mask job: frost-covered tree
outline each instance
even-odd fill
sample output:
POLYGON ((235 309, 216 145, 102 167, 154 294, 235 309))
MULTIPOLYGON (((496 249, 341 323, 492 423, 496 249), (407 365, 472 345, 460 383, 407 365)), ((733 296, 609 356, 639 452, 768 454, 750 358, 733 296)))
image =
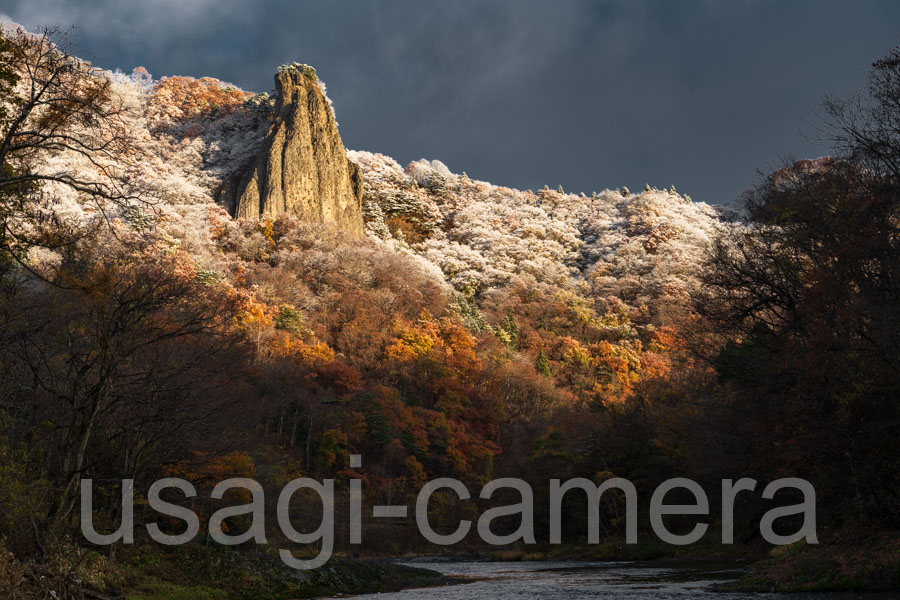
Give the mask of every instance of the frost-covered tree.
POLYGON ((145 199, 133 176, 140 155, 122 105, 114 96, 111 81, 90 64, 68 54, 66 33, 53 29, 43 29, 37 36, 18 29, 0 32, 0 248, 7 256, 22 260, 33 247, 59 248, 82 236, 96 223, 116 211, 135 210, 145 199))
POLYGON ((652 190, 633 197, 626 188, 618 193, 607 190, 589 197, 544 189, 537 192, 522 191, 455 176, 439 161, 416 161, 404 170, 393 160, 380 154, 349 152, 350 158, 362 166, 365 180, 364 209, 369 233, 416 253, 439 267, 448 281, 464 294, 482 295, 526 275, 563 289, 589 288, 598 301, 616 297, 633 311, 644 311, 647 317, 658 313, 662 305, 684 305, 698 287, 697 268, 706 244, 719 225, 717 210, 704 204, 689 205, 676 194, 652 190), (454 183, 437 188, 429 184, 437 176, 454 183), (412 229, 418 234, 413 239, 408 234, 412 229))

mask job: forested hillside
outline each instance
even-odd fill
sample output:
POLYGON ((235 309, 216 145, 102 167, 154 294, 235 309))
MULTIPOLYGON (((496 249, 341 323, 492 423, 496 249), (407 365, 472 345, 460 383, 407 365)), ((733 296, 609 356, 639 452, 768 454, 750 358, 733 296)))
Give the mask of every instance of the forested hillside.
MULTIPOLYGON (((898 478, 898 224, 900 55, 897 50, 874 64, 869 93, 852 104, 827 103, 835 137, 832 159, 796 163, 762 180, 739 215, 697 202, 667 186, 574 193, 550 189, 520 191, 470 179, 435 160, 401 165, 385 155, 350 150, 346 157, 361 168, 364 235, 288 210, 241 220, 226 198, 244 172, 254 167, 277 115, 278 95, 248 93, 211 78, 153 77, 140 67, 128 75, 100 70, 70 54, 59 32, 32 35, 6 27, 0 40, 0 579, 23 598, 44 598, 51 586, 78 595, 155 585, 146 566, 144 523, 160 520, 145 504, 148 486, 161 477, 185 477, 196 484, 201 527, 196 546, 207 548, 206 521, 215 510, 247 499, 210 499, 211 486, 228 477, 252 477, 264 485, 270 510, 282 485, 298 477, 337 479, 337 550, 374 556, 433 551, 411 524, 366 521, 364 545, 351 548, 345 526, 350 479, 362 480, 364 504, 412 504, 424 482, 439 477, 456 477, 473 492, 494 477, 521 477, 544 499, 551 478, 583 477, 599 484, 616 476, 634 481, 642 506, 661 480, 688 476, 704 485, 713 500, 709 538, 717 545, 721 479, 805 477, 817 487, 820 527, 829 532, 883 532, 899 525, 900 485, 898 478), (121 516, 119 482, 135 480, 137 544, 92 548, 78 536, 79 480, 94 479, 94 525, 111 532, 121 516), (362 468, 350 468, 350 454, 362 455, 362 468)), ((567 552, 619 558, 666 553, 656 545, 624 546, 623 498, 610 492, 602 498, 600 548, 586 546, 588 510, 582 498, 567 499, 563 531, 567 552)), ((751 554, 767 551, 758 531, 760 516, 777 501, 761 499, 759 489, 737 501, 736 539, 751 554)), ((449 492, 436 494, 430 507, 435 528, 450 531, 492 503, 482 500, 462 503, 449 492)), ((313 69, 298 64, 282 67, 309 78, 310 94, 327 95, 313 69)), ((538 501, 535 534, 547 552, 548 516, 538 501)), ((267 529, 272 550, 289 546, 271 520, 267 529)), ((317 527, 316 507, 298 513, 296 526, 317 527)), ((869 564, 843 565, 843 576, 865 578, 869 564)), ((896 538, 879 546, 897 569, 896 538)), ((243 532, 250 523, 238 516, 227 527, 243 532)), ((485 551, 473 534, 462 547, 485 551)), ((161 526, 177 532, 183 523, 173 518, 161 526)), ((641 512, 641 541, 652 542, 641 512)), ((672 530, 691 529, 692 521, 675 521, 672 530)), ((795 532, 797 523, 788 517, 779 527, 795 532)), ((250 542, 234 552, 259 552, 250 542)))

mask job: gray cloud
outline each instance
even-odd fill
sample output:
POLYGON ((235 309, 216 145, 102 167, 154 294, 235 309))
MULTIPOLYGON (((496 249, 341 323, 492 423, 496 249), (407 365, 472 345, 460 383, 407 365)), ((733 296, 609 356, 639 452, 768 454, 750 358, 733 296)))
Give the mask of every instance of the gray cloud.
POLYGON ((782 155, 815 156, 824 152, 798 133, 824 92, 844 93, 863 84, 866 66, 897 40, 900 4, 890 1, 853 2, 832 0, 715 2, 710 0, 605 2, 581 0, 399 1, 328 0, 239 3, 233 0, 156 0, 140 3, 94 0, 75 4, 61 0, 12 0, 3 11, 30 29, 39 24, 78 25, 76 40, 89 58, 108 68, 146 67, 156 76, 175 74, 218 77, 251 90, 269 90, 276 65, 296 60, 315 65, 328 85, 347 147, 385 152, 404 162, 423 156, 440 159, 454 169, 491 182, 525 188, 562 184, 570 191, 672 184, 696 198, 716 203, 729 201, 754 182, 756 170, 777 163, 782 155))

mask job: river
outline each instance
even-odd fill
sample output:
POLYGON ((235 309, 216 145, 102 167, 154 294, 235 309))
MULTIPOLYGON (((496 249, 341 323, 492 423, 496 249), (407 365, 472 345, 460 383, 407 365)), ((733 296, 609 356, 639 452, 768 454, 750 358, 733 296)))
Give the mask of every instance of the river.
POLYGON ((438 588, 412 589, 394 593, 360 596, 356 598, 419 600, 583 600, 600 598, 634 600, 656 600, 702 598, 725 600, 774 600, 779 599, 802 600, 844 600, 890 598, 886 595, 858 594, 785 594, 724 593, 711 590, 716 584, 740 577, 742 570, 733 563, 696 562, 673 563, 651 562, 580 562, 558 561, 522 562, 462 562, 432 560, 403 563, 433 570, 470 581, 438 588))

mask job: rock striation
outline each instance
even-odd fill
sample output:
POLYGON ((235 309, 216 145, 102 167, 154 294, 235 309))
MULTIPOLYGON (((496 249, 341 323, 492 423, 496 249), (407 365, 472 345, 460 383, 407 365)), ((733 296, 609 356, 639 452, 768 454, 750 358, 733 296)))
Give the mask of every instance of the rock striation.
POLYGON ((233 183, 231 204, 236 218, 255 219, 264 215, 293 214, 305 222, 334 224, 351 234, 364 235, 362 211, 363 182, 360 166, 348 160, 330 104, 311 67, 295 64, 279 70, 275 77, 276 100, 271 125, 255 162, 233 183))

